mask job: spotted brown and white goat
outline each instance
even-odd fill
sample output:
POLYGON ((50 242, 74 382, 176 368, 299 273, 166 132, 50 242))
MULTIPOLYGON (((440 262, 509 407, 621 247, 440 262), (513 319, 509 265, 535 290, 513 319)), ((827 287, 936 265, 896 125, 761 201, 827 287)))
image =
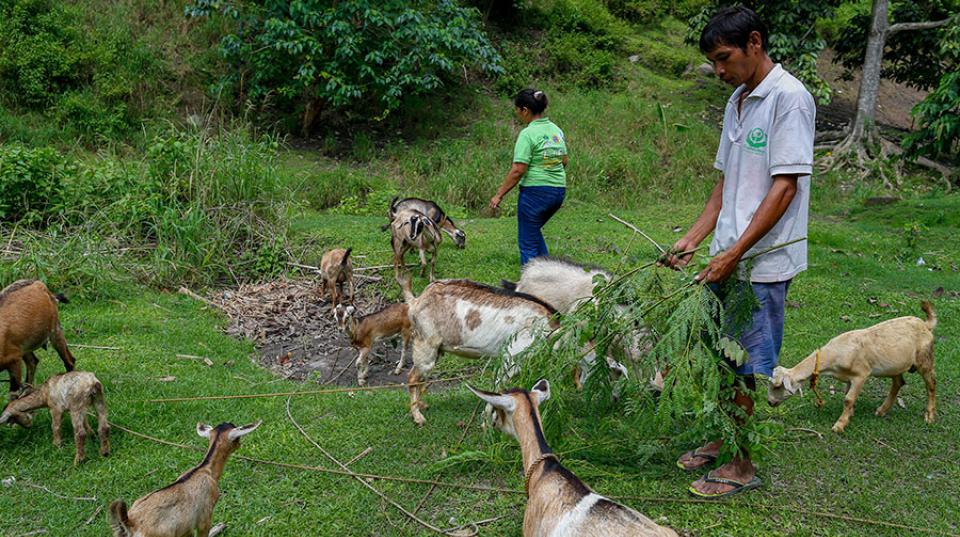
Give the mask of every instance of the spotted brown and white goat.
POLYGON ((59 300, 66 302, 65 297, 53 295, 42 282, 35 280, 18 280, 0 291, 0 371, 5 370, 9 372, 10 384, 10 391, 15 392, 21 389, 21 365, 26 363, 26 381, 28 385, 33 383, 38 361, 34 353, 38 348, 45 348, 48 342, 54 347, 68 372, 74 369, 75 359, 69 350, 60 324, 57 304, 59 300))
POLYGON ((456 246, 462 250, 465 246, 465 242, 466 238, 465 234, 445 212, 439 205, 432 201, 413 197, 400 199, 399 195, 391 201, 388 213, 389 223, 381 227, 383 231, 387 230, 391 225, 397 212, 406 209, 414 209, 430 217, 440 230, 450 236, 456 246))
POLYGON ((442 239, 438 226, 430 217, 414 209, 401 209, 395 214, 391 224, 391 242, 394 259, 395 276, 399 277, 401 270, 405 268, 404 258, 408 250, 415 248, 419 251, 421 266, 421 277, 425 274, 427 264, 425 253, 429 251, 431 255, 430 264, 430 280, 434 281, 437 252, 442 239))
POLYGON ((516 439, 520 443, 528 499, 524 516, 523 537, 677 537, 677 532, 667 527, 661 526, 637 511, 595 493, 575 475, 561 464, 546 442, 538 407, 550 397, 550 385, 545 379, 540 379, 531 390, 513 389, 503 393, 493 393, 467 387, 481 399, 493 407, 495 412, 493 422, 496 428, 516 439))
POLYGON ((74 371, 53 376, 37 389, 25 391, 21 396, 10 401, 0 415, 0 424, 17 424, 24 427, 31 427, 33 418, 31 412, 41 408, 50 408, 53 443, 58 448, 62 446, 61 433, 62 416, 65 411, 70 413, 74 434, 75 446, 74 464, 79 465, 85 458, 85 447, 87 435, 92 433, 86 419, 86 413, 91 405, 95 408, 98 420, 98 432, 101 456, 108 456, 110 452, 109 429, 103 386, 93 373, 74 371))
POLYGON ((122 500, 115 501, 109 505, 110 523, 114 537, 189 537, 196 533, 197 537, 208 537, 212 523, 212 513, 220 495, 219 484, 227 459, 239 447, 241 438, 255 430, 262 422, 238 427, 230 423, 222 423, 214 427, 201 423, 197 424, 197 434, 209 439, 209 447, 201 463, 183 474, 172 484, 149 494, 135 501, 129 509, 122 500))
POLYGON ((511 358, 532 344, 534 340, 559 327, 554 308, 536 297, 492 287, 468 280, 442 280, 433 282, 418 296, 413 295, 409 273, 404 273, 398 280, 409 308, 408 313, 412 330, 412 367, 408 377, 411 416, 416 424, 423 425, 426 421, 420 410, 426 406, 421 400, 426 391, 425 377, 434 367, 441 351, 465 357, 494 357, 506 352, 505 368, 508 376, 515 370, 515 364, 511 364, 511 358))
POLYGON ((390 338, 399 335, 402 339, 400 358, 394 371, 394 375, 399 375, 404 365, 405 353, 411 338, 411 330, 407 303, 396 303, 388 306, 380 311, 364 316, 358 316, 353 305, 344 306, 339 304, 337 316, 341 329, 345 331, 349 338, 353 347, 358 349, 357 366, 358 385, 365 386, 369 371, 369 356, 374 343, 382 339, 390 338))
POLYGON ((322 257, 320 265, 321 285, 321 296, 329 289, 331 296, 331 308, 335 311, 344 293, 343 286, 347 285, 349 292, 349 302, 353 303, 355 291, 352 274, 352 263, 350 259, 352 248, 343 249, 337 248, 326 252, 322 257))

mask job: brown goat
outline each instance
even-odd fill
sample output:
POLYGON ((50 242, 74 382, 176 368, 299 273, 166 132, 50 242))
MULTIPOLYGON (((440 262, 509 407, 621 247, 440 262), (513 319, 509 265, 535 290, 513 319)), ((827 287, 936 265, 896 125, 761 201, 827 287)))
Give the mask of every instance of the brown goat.
MULTIPOLYGON (((32 385, 38 360, 33 352, 50 342, 61 358, 67 372, 74 370, 75 360, 67 346, 59 320, 57 305, 58 297, 52 294, 43 283, 37 280, 19 280, 0 291, 0 370, 9 371, 11 393, 21 388, 21 362, 26 363, 27 374, 26 383, 32 385)), ((62 296, 60 300, 67 302, 62 296)))
POLYGON ((352 275, 352 263, 350 259, 352 248, 343 249, 337 248, 324 253, 320 263, 321 285, 321 295, 325 295, 327 289, 329 288, 331 296, 331 307, 335 310, 344 293, 342 285, 347 284, 349 291, 349 302, 353 303, 355 290, 352 275))
POLYGON ((575 475, 561 464, 546 442, 538 407, 550 397, 550 385, 545 379, 540 379, 531 390, 511 389, 501 394, 483 391, 467 386, 474 394, 494 408, 493 426, 516 439, 520 444, 528 498, 524 516, 523 537, 597 537, 606 536, 629 537, 677 537, 677 533, 669 527, 661 526, 637 511, 595 493, 575 475))
POLYGON ((214 427, 201 423, 197 424, 197 434, 209 439, 208 451, 200 464, 183 474, 172 484, 147 495, 135 501, 129 510, 121 499, 110 504, 109 511, 110 522, 114 537, 186 537, 194 535, 195 529, 197 537, 207 537, 211 531, 212 514, 220 494, 218 483, 229 455, 239 447, 241 437, 255 430, 262 422, 237 427, 230 423, 222 423, 214 427))
POLYGON ((359 351, 357 362, 358 385, 364 386, 369 372, 369 357, 373 344, 382 339, 400 335, 402 339, 402 345, 400 358, 394 371, 395 376, 401 373, 404 363, 405 353, 411 337, 411 326, 408 314, 408 306, 404 303, 397 303, 369 315, 357 317, 354 306, 338 307, 344 311, 337 316, 342 328, 347 334, 351 341, 351 345, 359 351))
POLYGON ((102 385, 93 373, 74 371, 50 377, 40 388, 25 393, 7 404, 0 416, 0 424, 15 423, 24 427, 30 427, 32 423, 31 411, 46 407, 50 410, 54 446, 59 448, 62 444, 60 428, 64 411, 68 411, 71 417, 76 447, 74 464, 79 465, 85 458, 85 444, 87 435, 92 433, 86 419, 86 413, 91 404, 95 407, 98 419, 98 430, 101 456, 108 456, 110 452, 107 412, 102 385))

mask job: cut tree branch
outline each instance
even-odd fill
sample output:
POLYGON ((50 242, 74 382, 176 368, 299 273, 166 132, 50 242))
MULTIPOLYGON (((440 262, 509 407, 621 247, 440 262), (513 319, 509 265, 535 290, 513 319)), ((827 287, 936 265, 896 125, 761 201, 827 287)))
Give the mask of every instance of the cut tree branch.
POLYGON ((907 31, 931 29, 943 26, 950 22, 951 18, 938 21, 912 22, 902 23, 897 23, 890 26, 887 31, 887 36, 889 36, 902 31, 907 31))

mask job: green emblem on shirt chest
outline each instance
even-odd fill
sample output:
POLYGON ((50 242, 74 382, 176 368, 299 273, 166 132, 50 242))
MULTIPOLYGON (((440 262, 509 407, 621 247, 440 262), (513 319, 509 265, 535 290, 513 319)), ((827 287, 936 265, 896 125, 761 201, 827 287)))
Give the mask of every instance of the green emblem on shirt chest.
POLYGON ((767 144, 767 134, 760 128, 754 128, 747 134, 746 143, 750 148, 757 149, 764 148, 767 144))

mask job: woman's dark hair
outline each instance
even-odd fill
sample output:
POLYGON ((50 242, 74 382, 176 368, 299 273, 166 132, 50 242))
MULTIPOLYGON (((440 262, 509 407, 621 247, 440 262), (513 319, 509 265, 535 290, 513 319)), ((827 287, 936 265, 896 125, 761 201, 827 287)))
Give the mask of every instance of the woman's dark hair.
POLYGON ((546 108, 548 104, 548 100, 546 94, 542 91, 532 89, 528 88, 520 91, 515 98, 514 103, 516 107, 529 109, 534 114, 541 114, 546 108))
POLYGON ((722 9, 712 17, 700 35, 699 48, 704 54, 708 54, 721 45, 736 46, 745 52, 751 32, 757 31, 760 35, 762 47, 764 51, 768 50, 768 30, 766 25, 756 12, 746 7, 740 6, 735 6, 722 9))

